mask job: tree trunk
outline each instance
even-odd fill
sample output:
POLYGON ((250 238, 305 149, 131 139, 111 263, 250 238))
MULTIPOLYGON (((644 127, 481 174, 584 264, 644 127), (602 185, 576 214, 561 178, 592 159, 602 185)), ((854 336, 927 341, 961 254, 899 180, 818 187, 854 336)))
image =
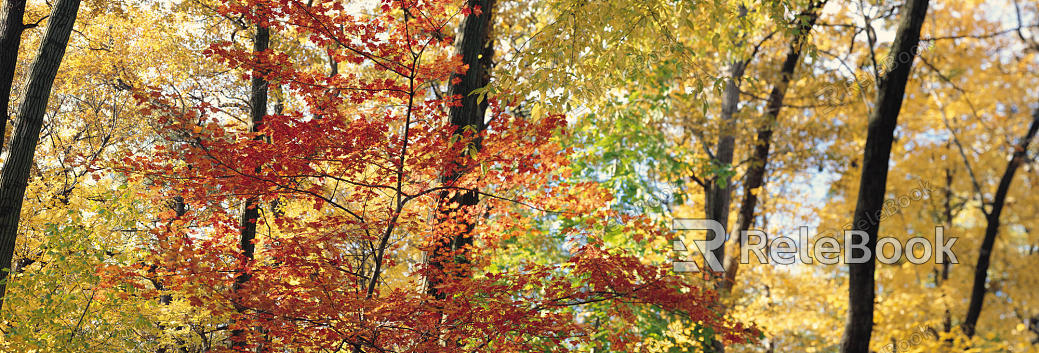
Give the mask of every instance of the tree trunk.
POLYGON ((995 239, 1000 225, 999 220, 1014 174, 1026 157, 1027 150, 1039 127, 1039 108, 1033 112, 1033 119, 1027 132, 1015 148, 1011 159, 1008 163, 997 188, 991 210, 986 216, 987 225, 976 265, 972 290, 965 322, 961 325, 964 332, 969 338, 974 335, 977 322, 980 316, 986 291, 987 272, 990 262, 995 239))
MULTIPOLYGON (((240 292, 244 284, 251 279, 251 275, 248 271, 249 264, 253 261, 255 253, 255 242, 257 231, 257 224, 259 217, 259 200, 255 197, 250 197, 245 199, 242 206, 240 242, 243 259, 239 266, 238 272, 232 289, 236 297, 235 309, 240 314, 245 314, 246 308, 241 302, 240 292)), ((250 95, 250 121, 249 128, 251 132, 258 132, 263 119, 267 115, 268 85, 261 70, 254 69, 251 80, 250 95)), ((257 25, 253 51, 259 53, 268 50, 270 38, 269 28, 262 25, 257 25)), ((243 352, 248 350, 247 334, 246 329, 238 327, 231 332, 231 348, 235 351, 243 352)), ((255 140, 262 140, 263 136, 257 136, 255 140)), ((260 173, 258 166, 254 173, 260 173)))
MULTIPOLYGON (((448 95, 461 97, 461 105, 451 107, 449 112, 451 124, 455 127, 455 133, 461 135, 466 126, 478 133, 484 130, 484 119, 488 104, 487 99, 481 99, 472 92, 489 84, 494 52, 492 37, 492 15, 496 0, 468 0, 466 6, 471 8, 477 6, 482 9, 482 13, 468 15, 460 27, 456 48, 468 70, 463 74, 452 74, 451 81, 459 80, 457 84, 451 84, 448 95)), ((426 261, 434 271, 426 276, 426 293, 441 300, 446 295, 438 290, 437 286, 443 283, 444 269, 449 262, 466 264, 468 260, 463 256, 451 257, 473 243, 472 231, 476 221, 464 215, 472 210, 480 199, 477 190, 448 190, 441 194, 440 213, 437 217, 437 223, 444 223, 459 215, 463 215, 462 229, 446 234, 438 234, 426 261), (459 205, 453 209, 446 209, 451 204, 459 205)), ((442 182, 452 186, 463 175, 464 171, 456 169, 442 176, 442 182)), ((479 147, 479 140, 473 142, 479 147)))
POLYGON ((812 2, 809 8, 802 12, 795 20, 800 21, 798 32, 789 45, 788 51, 780 71, 779 79, 773 87, 767 100, 764 120, 757 130, 756 142, 743 183, 743 196, 736 222, 737 228, 733 233, 738 239, 738 244, 726 257, 724 280, 721 284, 720 291, 723 295, 730 293, 734 285, 739 265, 739 249, 746 244, 746 240, 741 234, 753 226, 755 210, 758 199, 757 194, 764 185, 764 177, 766 173, 772 136, 785 95, 801 57, 805 41, 819 16, 819 12, 827 0, 812 2))
POLYGON ((80 0, 57 0, 54 4, 43 40, 29 71, 29 75, 22 98, 17 119, 7 152, 8 156, 0 174, 0 263, 3 267, 0 277, 0 309, 2 304, 17 237, 21 207, 29 177, 30 170, 34 163, 35 148, 37 144, 53 83, 62 60, 79 8, 80 0))
POLYGON ((0 12, 0 141, 5 137, 9 111, 10 92, 13 84, 14 75, 17 64, 18 54, 21 40, 20 36, 25 28, 23 22, 26 0, 6 0, 0 12))
POLYGON ((840 353, 868 353, 873 325, 875 290, 874 278, 877 237, 885 193, 891 148, 898 117, 902 104, 906 86, 917 50, 921 28, 926 16, 928 0, 908 0, 905 5, 888 60, 891 69, 879 80, 875 108, 869 120, 867 137, 864 148, 863 165, 852 229, 861 233, 851 235, 851 240, 856 244, 865 243, 865 248, 871 252, 867 258, 861 249, 850 249, 851 255, 868 259, 863 263, 849 263, 849 310, 840 349, 840 353))
MULTIPOLYGON (((749 59, 738 59, 731 61, 729 69, 729 78, 722 94, 721 111, 720 118, 722 122, 722 127, 716 145, 712 162, 718 166, 731 167, 734 156, 735 138, 733 134, 735 115, 738 111, 740 87, 749 59)), ((709 178, 705 187, 705 218, 719 222, 723 229, 728 229, 729 210, 731 205, 731 177, 725 176, 709 178)), ((721 260, 725 258, 725 244, 711 251, 714 257, 721 260)), ((748 10, 744 5, 740 5, 739 14, 740 19, 746 16, 748 10)), ((714 234, 714 237, 725 237, 727 234, 714 234)), ((719 283, 720 287, 725 283, 719 283)))
MULTIPOLYGON (((944 192, 943 211, 943 221, 945 229, 951 229, 953 220, 952 199, 953 196, 952 187, 954 179, 950 168, 945 168, 945 178, 946 184, 944 192)), ((939 252, 938 256, 938 260, 941 264, 940 270, 936 270, 935 277, 935 287, 939 289, 948 280, 950 272, 951 264, 945 257, 945 252, 939 252)), ((946 303, 946 308, 944 312, 943 325, 943 331, 947 333, 951 331, 952 326, 951 313, 946 303)))
MULTIPOLYGON (((737 229, 732 234, 738 238, 737 246, 726 254, 723 246, 714 256, 724 256, 724 276, 718 287, 719 294, 726 295, 731 293, 739 266, 739 249, 746 244, 746 239, 742 236, 743 232, 749 230, 753 223, 753 216, 758 198, 754 190, 762 187, 767 166, 772 135, 786 92, 800 58, 804 42, 818 17, 818 10, 825 4, 825 0, 814 3, 797 17, 806 19, 799 26, 799 31, 789 46, 789 50, 780 71, 780 76, 769 95, 766 105, 765 118, 757 132, 756 142, 748 169, 744 177, 743 188, 744 193, 737 219, 737 229)), ((715 218, 709 213, 708 218, 727 223, 730 200, 724 200, 724 209, 713 209, 715 218)), ((713 340, 712 345, 716 353, 724 353, 725 347, 720 340, 713 340)), ((732 150, 730 145, 728 151, 723 151, 719 143, 719 158, 725 152, 725 157, 732 161, 732 150)), ((731 189, 722 197, 731 198, 731 189)), ((718 200, 722 195, 715 195, 713 201, 718 200)), ((715 207, 708 204, 709 210, 715 207)))

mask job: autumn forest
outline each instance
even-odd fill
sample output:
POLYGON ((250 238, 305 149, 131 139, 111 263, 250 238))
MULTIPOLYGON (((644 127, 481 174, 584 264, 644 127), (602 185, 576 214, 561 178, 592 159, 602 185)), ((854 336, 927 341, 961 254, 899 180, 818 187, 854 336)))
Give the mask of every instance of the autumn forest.
POLYGON ((1039 352, 1039 196, 1030 192, 1039 175, 1039 4, 1026 0, 0 0, 0 352, 422 352, 825 352, 858 353, 959 352, 1039 352))

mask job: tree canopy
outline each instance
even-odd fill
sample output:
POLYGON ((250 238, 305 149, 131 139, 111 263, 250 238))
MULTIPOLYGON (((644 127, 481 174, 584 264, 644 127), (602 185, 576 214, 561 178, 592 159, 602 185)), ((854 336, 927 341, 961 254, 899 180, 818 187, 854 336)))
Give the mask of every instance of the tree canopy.
POLYGON ((1030 191, 1039 170, 1039 3, 1017 0, 684 0, 4 0, 0 13, 0 255, 0 352, 1039 352, 1039 270, 1039 197, 1030 191))

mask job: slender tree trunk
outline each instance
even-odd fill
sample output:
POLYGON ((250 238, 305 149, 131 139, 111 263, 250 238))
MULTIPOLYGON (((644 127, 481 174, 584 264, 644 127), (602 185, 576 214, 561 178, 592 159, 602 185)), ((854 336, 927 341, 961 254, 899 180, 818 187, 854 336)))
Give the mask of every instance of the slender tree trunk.
MULTIPOLYGON (((733 134, 735 116, 738 111, 740 87, 749 59, 738 59, 731 62, 729 68, 729 78, 722 94, 721 111, 720 118, 722 122, 722 127, 715 148, 712 162, 718 166, 731 167, 734 156, 735 138, 733 134)), ((728 229, 728 222, 732 190, 731 177, 725 176, 710 178, 705 186, 705 217, 718 222, 724 229, 728 229)), ((721 246, 711 251, 716 259, 725 259, 725 243, 721 246)), ((739 8, 739 17, 742 18, 746 16, 748 10, 742 3, 739 8)), ((725 237, 727 234, 714 234, 714 237, 725 237)), ((725 283, 719 283, 720 287, 725 283)), ((720 345, 715 343, 716 348, 720 345)))
MULTIPOLYGON (((720 167, 731 167, 734 156, 735 138, 732 131, 735 125, 735 116, 738 111, 739 105, 740 86, 747 66, 752 58, 734 60, 730 62, 729 75, 722 97, 720 118, 722 125, 715 148, 712 163, 720 167)), ((727 231, 732 189, 730 175, 711 177, 704 186, 705 192, 705 217, 721 224, 723 231, 727 231)), ((724 241, 720 246, 712 251, 713 258, 725 260, 726 251, 724 241)), ((723 353, 725 349, 723 342, 712 337, 711 345, 716 353, 723 353)), ((740 19, 744 18, 749 11, 743 3, 739 5, 739 15, 740 19)), ((725 285, 724 280, 715 284, 719 289, 725 285)), ((713 235, 713 237, 726 237, 727 233, 713 235)), ((739 35, 743 37, 742 28, 739 35)))
POLYGON ((986 216, 987 224, 974 274, 974 281, 965 321, 962 326, 964 332, 969 338, 974 335, 977 322, 980 316, 986 292, 987 271, 990 264, 991 254, 1000 224, 999 220, 1014 174, 1026 157, 1027 150, 1039 127, 1039 108, 1033 112, 1033 119, 1027 132, 1015 148, 1011 159, 1008 163, 997 188, 991 210, 986 216))
MULTIPOLYGON (((248 271, 249 264, 253 261, 255 253, 255 243, 260 203, 256 197, 249 197, 243 201, 241 220, 240 247, 242 251, 243 259, 239 267, 233 287, 237 301, 241 300, 240 292, 243 286, 251 279, 251 275, 248 271)), ((267 114, 268 84, 261 69, 254 69, 251 80, 250 95, 250 120, 249 129, 253 132, 258 132, 264 118, 267 114)), ((269 27, 257 24, 253 52, 260 53, 267 50, 269 46, 270 36, 269 27)), ((233 330, 231 336, 231 345, 233 350, 241 352, 248 351, 247 330, 239 327, 233 330)), ((235 308, 240 315, 245 313, 246 307, 240 302, 235 302, 235 308)), ((261 140, 263 136, 258 136, 254 139, 261 140)), ((254 173, 260 173, 258 166, 254 173)))
MULTIPOLYGON (((451 107, 449 112, 451 124, 455 127, 456 134, 463 135, 463 129, 469 127, 478 133, 484 130, 484 119, 488 104, 486 99, 480 99, 471 93, 475 90, 486 86, 490 80, 494 50, 492 39, 492 23, 495 0, 468 0, 466 6, 471 7, 480 6, 482 13, 467 16, 460 27, 456 45, 463 62, 469 69, 463 74, 453 74, 451 79, 458 82, 450 86, 449 95, 461 97, 461 105, 451 107)), ((450 262, 465 264, 469 261, 463 256, 455 256, 467 246, 473 243, 472 231, 476 222, 467 215, 480 200, 477 190, 448 190, 441 194, 441 209, 437 219, 437 224, 454 223, 461 217, 462 227, 444 227, 451 230, 446 234, 439 234, 426 262, 434 271, 426 277, 426 293, 441 300, 446 295, 436 288, 443 282, 442 276, 449 275, 442 272, 450 262), (459 205, 451 210, 446 207, 451 204, 459 205)), ((464 171, 456 169, 441 177, 444 184, 453 185, 463 175, 464 171)), ((479 141, 474 142, 479 146, 479 141)))
POLYGON ((0 12, 0 141, 6 135, 6 126, 8 121, 10 94, 13 82, 21 39, 20 37, 25 27, 23 20, 26 2, 25 0, 6 0, 0 12))
POLYGON ((746 239, 741 234, 753 226, 755 210, 758 200, 757 194, 764 185, 764 177, 766 173, 772 136, 788 88, 801 57, 805 42, 813 27, 826 0, 812 2, 809 8, 802 12, 797 18, 800 22, 798 32, 789 45, 787 54, 780 70, 780 75, 778 80, 774 85, 767 100, 764 120, 757 130, 756 142, 743 183, 743 196, 736 222, 737 228, 733 233, 738 239, 738 245, 726 256, 725 271, 725 277, 719 290, 724 294, 730 293, 734 285, 739 266, 739 249, 746 244, 746 239))
MULTIPOLYGON (((946 184, 943 205, 943 222, 946 229, 951 229, 953 218, 952 202, 951 200, 953 195, 952 186, 954 180, 953 175, 950 169, 946 167, 945 172, 945 178, 946 184)), ((950 271, 951 264, 945 257, 945 253, 941 251, 938 255, 938 261, 941 262, 941 269, 935 273, 936 279, 936 287, 939 288, 948 280, 950 271)), ((950 332, 952 326, 951 313, 947 305, 946 306, 943 322, 943 331, 947 333, 950 332)))
POLYGON ((8 149, 8 155, 0 173, 0 263, 3 267, 0 277, 0 309, 2 307, 6 286, 7 274, 10 268, 18 233, 18 226, 21 208, 31 168, 34 163, 34 156, 53 83, 64 55, 80 4, 80 0, 57 0, 54 4, 43 40, 29 71, 29 75, 22 98, 17 119, 8 149))
MULTIPOLYGON (((952 186, 954 179, 951 170, 947 168, 945 171, 946 185, 943 206, 943 216, 946 229, 951 229, 953 220, 952 197, 953 197, 952 186)), ((939 254, 939 260, 942 264, 939 276, 937 276, 939 279, 936 284, 940 286, 943 283, 949 278, 950 266, 952 265, 947 261, 946 261, 944 252, 939 254)))
MULTIPOLYGON (((744 193, 737 219, 737 229, 733 234, 739 239, 737 245, 726 254, 724 247, 715 252, 716 258, 724 258, 724 276, 718 287, 719 294, 726 295, 731 293, 739 265, 739 250, 747 241, 741 234, 752 226, 754 212, 758 199, 756 194, 764 184, 764 178, 768 161, 772 135, 786 92, 800 58, 804 40, 808 35, 818 15, 816 10, 826 4, 824 0, 812 4, 810 8, 801 14, 798 18, 806 17, 799 27, 800 31, 791 42, 788 53, 780 70, 780 76, 770 93, 766 106, 765 119, 758 129, 756 142, 748 169, 744 177, 743 188, 744 193)), ((731 187, 726 179, 726 190, 715 189, 708 193, 708 217, 727 225, 731 196, 731 187)), ((718 158, 727 158, 732 162, 732 136, 725 136, 726 150, 720 142, 718 148, 718 158)), ((725 347, 720 340, 713 340, 712 345, 716 353, 724 353, 725 347)), ((734 112, 736 102, 732 102, 731 108, 734 112)), ((734 93, 738 96, 738 85, 734 93)), ((727 114, 723 108, 723 118, 727 114)), ((726 101, 726 107, 731 103, 726 101)), ((717 186, 712 183, 712 188, 717 186)))
POLYGON ((890 68, 879 81, 875 109, 869 119, 867 137, 864 148, 863 165, 856 207, 854 214, 851 239, 854 244, 863 244, 870 253, 867 257, 862 249, 850 249, 850 255, 857 258, 866 258, 865 263, 849 263, 849 308, 845 330, 840 349, 840 353, 868 353, 873 325, 875 290, 874 278, 877 237, 886 188, 891 148, 898 117, 904 97, 905 89, 917 51, 921 28, 926 16, 928 0, 907 0, 902 10, 902 18, 898 27, 888 60, 890 68))

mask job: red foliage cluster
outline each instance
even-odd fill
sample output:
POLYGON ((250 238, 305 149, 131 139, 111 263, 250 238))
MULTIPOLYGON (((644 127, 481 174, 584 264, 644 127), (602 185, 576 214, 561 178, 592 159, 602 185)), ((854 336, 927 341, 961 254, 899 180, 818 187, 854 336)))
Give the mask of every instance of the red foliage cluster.
MULTIPOLYGON (((414 259, 451 226, 481 218, 476 234, 478 248, 490 249, 531 221, 520 210, 559 209, 585 214, 602 208, 610 196, 593 184, 567 182, 566 151, 555 142, 566 122, 560 115, 536 120, 508 113, 515 108, 492 100, 490 124, 484 131, 457 137, 444 112, 461 97, 438 98, 434 87, 461 69, 444 29, 463 11, 454 1, 383 1, 371 9, 349 9, 344 1, 225 1, 221 13, 270 27, 272 32, 303 34, 313 47, 349 68, 333 75, 297 61, 281 47, 255 54, 235 43, 215 43, 206 54, 244 73, 259 72, 281 92, 285 110, 266 115, 255 133, 240 123, 241 114, 203 103, 185 107, 161 90, 137 93, 166 135, 152 153, 126 159, 128 169, 149 179, 163 195, 156 203, 182 196, 190 211, 182 215, 168 211, 155 233, 152 264, 124 270, 142 277, 163 278, 161 287, 220 317, 232 317, 234 328, 248 330, 250 343, 278 351, 282 348, 369 351, 529 351, 541 348, 564 351, 587 334, 588 326, 575 319, 573 307, 595 302, 643 304, 683 313, 731 340, 746 340, 753 332, 719 317, 713 309, 714 295, 633 256, 606 250, 593 239, 576 251, 568 262, 549 266, 530 264, 499 273, 486 268, 491 251, 467 250, 471 262, 443 270, 466 276, 446 276, 440 289, 447 298, 432 298, 421 288, 425 276, 439 276, 414 259), (431 226, 431 217, 444 191, 478 190, 484 200, 478 209, 455 213, 455 222, 431 226), (255 259, 244 259, 239 241, 241 199, 256 199, 263 209, 255 259), (248 272, 248 282, 234 290, 235 275, 248 272), (447 173, 464 175, 456 180, 442 180, 447 173), (479 136, 480 148, 471 144, 479 136)), ((631 315, 626 305, 617 305, 616 315, 631 315)))

